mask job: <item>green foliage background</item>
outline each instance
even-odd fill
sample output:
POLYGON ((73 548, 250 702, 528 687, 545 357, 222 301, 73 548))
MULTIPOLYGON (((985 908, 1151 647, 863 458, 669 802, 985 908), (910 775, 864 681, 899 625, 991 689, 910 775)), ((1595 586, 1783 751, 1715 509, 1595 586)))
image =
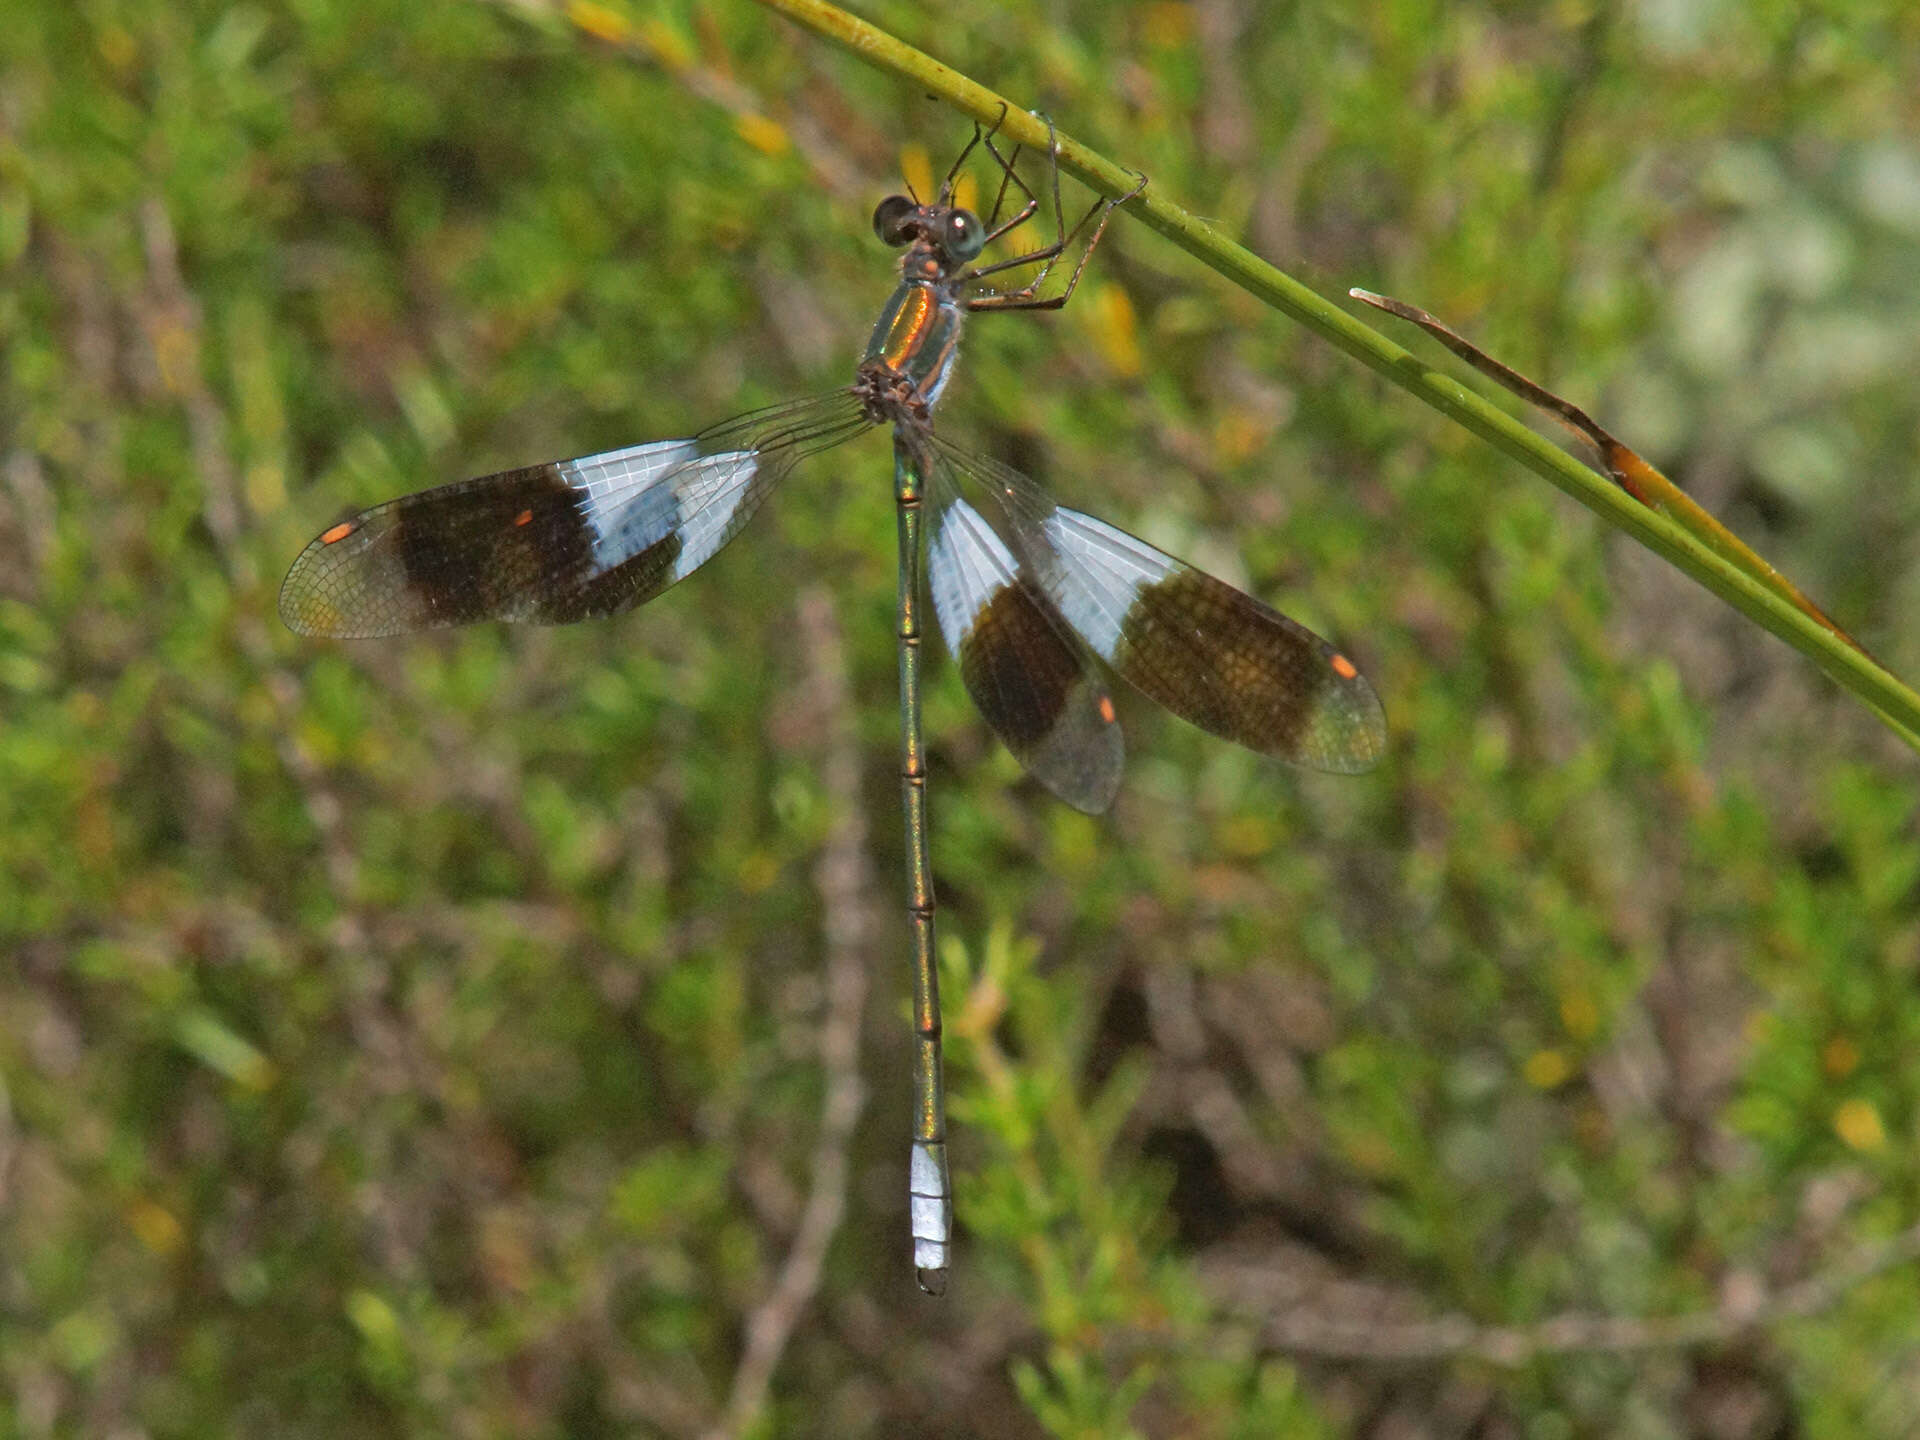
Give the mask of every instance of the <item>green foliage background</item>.
MULTIPOLYGON (((1811 1318, 1772 1318, 1769 1299, 1920 1222, 1920 856, 1910 755, 1800 660, 1593 520, 1121 218, 1077 302, 1057 319, 979 319, 943 425, 1339 638, 1383 694, 1393 750, 1361 780, 1289 773, 1133 705, 1128 787, 1098 822, 1053 805, 990 740, 944 662, 929 700, 962 1245, 952 1295, 914 1293, 903 1231, 908 1046, 894 741, 890 460, 877 439, 811 463, 710 570, 637 616, 583 628, 326 646, 280 629, 273 588, 299 546, 346 508, 467 474, 688 432, 746 407, 843 383, 891 277, 866 222, 905 166, 946 163, 967 125, 755 7, 378 0, 12 0, 0 33, 0 1365, 4 1435, 700 1435, 719 1418, 813 1177, 827 901, 815 867, 836 823, 866 822, 872 970, 845 1221, 777 1370, 757 1434, 1906 1436, 1920 1430, 1920 1310, 1911 1266, 1848 1284, 1811 1318), (1772 1323, 1695 1345, 1552 1346, 1550 1316, 1731 1317, 1756 1304, 1772 1323), (816 705, 821 597, 848 667, 849 704, 816 705), (860 783, 836 789, 823 759, 835 724, 855 727, 860 783)), ((1329 294, 1357 283, 1423 303, 1598 414, 1800 582, 1900 674, 1919 674, 1920 14, 1903 4, 1065 3, 876 6, 873 18, 1082 136, 1329 294)))

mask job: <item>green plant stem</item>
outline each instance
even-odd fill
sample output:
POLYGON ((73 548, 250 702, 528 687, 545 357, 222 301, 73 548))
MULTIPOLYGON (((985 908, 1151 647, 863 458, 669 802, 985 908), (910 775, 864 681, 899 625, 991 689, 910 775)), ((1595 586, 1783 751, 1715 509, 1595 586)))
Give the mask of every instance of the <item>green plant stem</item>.
MULTIPOLYGON (((1287 315, 1546 479, 1612 524, 1625 531, 1757 623, 1805 654, 1837 683, 1860 698, 1908 745, 1920 751, 1920 696, 1866 654, 1840 640, 1776 593, 1763 578, 1733 562, 1443 372, 1434 369, 1367 325, 1232 241, 1149 185, 1125 210, 1220 274, 1287 315)), ((1032 114, 901 41, 823 0, 758 0, 762 4, 841 46, 875 67, 897 74, 983 123, 1000 122, 1002 133, 1025 146, 1046 148, 1048 128, 1032 114)), ((1063 133, 1056 134, 1060 168, 1100 194, 1116 198, 1136 186, 1139 177, 1063 133)))

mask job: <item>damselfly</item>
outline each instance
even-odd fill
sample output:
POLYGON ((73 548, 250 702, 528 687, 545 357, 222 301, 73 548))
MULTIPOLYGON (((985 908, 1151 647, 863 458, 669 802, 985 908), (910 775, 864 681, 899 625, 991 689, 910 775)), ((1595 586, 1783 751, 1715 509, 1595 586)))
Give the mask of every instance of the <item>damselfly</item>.
POLYGON ((279 596, 281 617, 298 633, 359 639, 490 620, 556 624, 614 614, 644 603, 694 571, 730 540, 798 460, 880 424, 892 427, 899 558, 897 633, 916 1060, 909 1198, 914 1261, 922 1289, 942 1292, 950 1259, 951 1204, 946 1162, 921 676, 923 566, 939 626, 979 712, 1032 776, 1069 806, 1094 814, 1110 806, 1120 781, 1124 744, 1104 676, 1111 670, 1182 719, 1250 749, 1321 770, 1356 773, 1373 765, 1385 746, 1382 712, 1371 687, 1338 649, 1262 603, 1093 516, 1057 505, 1026 475, 957 447, 933 430, 932 413, 951 375, 964 317, 973 312, 1058 309, 1069 299, 1115 208, 1141 191, 1096 203, 1069 233, 1060 204, 1057 146, 1050 146, 1053 242, 987 265, 981 253, 1031 221, 1042 203, 994 142, 979 126, 929 204, 910 194, 883 199, 872 218, 879 239, 904 251, 901 282, 881 313, 850 387, 736 417, 697 435, 500 472, 385 502, 327 528, 294 561, 279 596), (955 185, 976 145, 998 165, 997 197, 985 223, 955 202, 955 185), (1043 295, 1047 278, 1090 223, 1086 245, 1061 291, 1043 295), (990 279, 1031 266, 1028 282, 1002 289, 990 279), (1019 208, 1000 221, 1010 189, 1019 208))

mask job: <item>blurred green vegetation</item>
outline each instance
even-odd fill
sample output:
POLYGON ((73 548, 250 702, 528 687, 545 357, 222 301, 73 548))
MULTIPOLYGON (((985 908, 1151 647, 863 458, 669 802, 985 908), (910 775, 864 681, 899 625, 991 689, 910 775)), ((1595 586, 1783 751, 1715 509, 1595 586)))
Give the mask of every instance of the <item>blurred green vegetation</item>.
MULTIPOLYGON (((0 1364, 0 1435, 702 1434, 723 1415, 813 1181, 836 892, 819 862, 857 824, 870 972, 846 1213, 755 1422, 761 1435, 1902 1436, 1920 1431, 1920 1314, 1911 1265, 1843 1284, 1804 1318, 1774 1312, 1920 1222, 1920 864, 1911 756, 1800 659, 1540 485, 1121 219, 1066 313, 976 320, 943 426, 1337 637, 1382 692, 1393 750, 1360 780, 1286 772, 1133 704, 1127 788, 1097 822, 1052 804, 991 741, 944 663, 928 700, 962 1247, 950 1296, 914 1292, 903 1220, 908 1048, 896 780, 890 459, 877 439, 811 462, 710 569, 638 615, 594 626, 323 646, 280 629, 273 588, 300 544, 345 509, 461 475, 689 432, 750 406, 843 383, 892 277, 867 218, 905 169, 942 165, 969 131, 957 117, 752 7, 452 0, 12 0, 0 34, 0 1364), (1695 1342, 1546 1325, 1566 1316, 1705 1319, 1695 1342), (852 727, 859 783, 832 782, 836 727, 852 727), (835 645, 797 617, 827 596, 835 645)), ((1920 674, 1920 486, 1920 12, 1893 4, 1063 4, 873 7, 877 22, 1057 120, 1329 295, 1357 284, 1419 302, 1600 416, 1796 579, 1899 674, 1920 674)))

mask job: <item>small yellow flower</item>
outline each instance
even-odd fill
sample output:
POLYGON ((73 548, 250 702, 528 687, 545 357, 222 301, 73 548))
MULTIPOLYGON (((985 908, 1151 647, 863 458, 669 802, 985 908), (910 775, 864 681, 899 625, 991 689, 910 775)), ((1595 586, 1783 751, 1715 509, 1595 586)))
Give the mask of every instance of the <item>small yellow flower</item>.
MULTIPOLYGON (((610 33, 602 33, 601 37, 616 43, 624 42, 628 34, 636 34, 640 44, 668 69, 677 73, 691 68, 697 57, 689 41, 664 21, 656 19, 645 22, 636 30, 619 14, 591 4, 589 0, 575 0, 575 9, 583 5, 590 10, 599 11, 607 18, 604 22, 614 27, 610 33)), ((590 23, 583 21, 576 16, 574 22, 592 33, 598 33, 590 23)))
POLYGON ((1170 48, 1188 42, 1193 28, 1191 7, 1187 4, 1165 2, 1147 6, 1142 17, 1142 34, 1148 43, 1158 48, 1170 48))
POLYGON ((1222 824, 1219 833, 1221 848, 1237 858, 1254 858, 1268 853, 1276 843, 1276 827, 1270 818, 1260 815, 1235 816, 1222 824))
POLYGON ((128 1207, 127 1218, 130 1227, 143 1244, 152 1252, 162 1255, 170 1255, 178 1249, 184 1237, 181 1225, 172 1213, 158 1203, 143 1198, 134 1200, 128 1207))
POLYGON ((590 0, 573 0, 566 8, 567 17, 575 26, 601 40, 616 44, 624 42, 632 37, 633 27, 624 15, 604 5, 594 3, 590 0))
POLYGON ((1598 1030, 1601 1018, 1598 1006, 1590 993, 1583 989, 1569 990, 1562 998, 1559 1007, 1561 1021, 1569 1036, 1578 1041, 1590 1040, 1598 1030))
POLYGON ((1884 1126, 1876 1107, 1867 1100, 1853 1099, 1844 1102, 1835 1109, 1832 1123, 1835 1131, 1848 1146, 1859 1151, 1874 1151, 1884 1146, 1886 1138, 1884 1126))
POLYGON ((1127 292, 1118 285, 1103 284, 1094 293, 1091 321, 1100 353, 1117 376, 1128 379, 1139 376, 1144 368, 1137 313, 1127 292))
POLYGON ((138 44, 132 33, 117 25, 109 25, 99 31, 96 41, 96 47, 103 60, 119 74, 124 75, 130 72, 138 58, 138 44))
POLYGON ((1535 1052, 1524 1063, 1523 1074, 1528 1083, 1542 1090, 1551 1090, 1563 1084, 1572 1074, 1572 1063, 1565 1053, 1557 1049, 1543 1049, 1535 1052))
POLYGON ((735 121, 736 130, 747 143, 766 155, 777 155, 784 152, 789 142, 786 130, 775 121, 763 115, 750 112, 739 115, 735 121))

